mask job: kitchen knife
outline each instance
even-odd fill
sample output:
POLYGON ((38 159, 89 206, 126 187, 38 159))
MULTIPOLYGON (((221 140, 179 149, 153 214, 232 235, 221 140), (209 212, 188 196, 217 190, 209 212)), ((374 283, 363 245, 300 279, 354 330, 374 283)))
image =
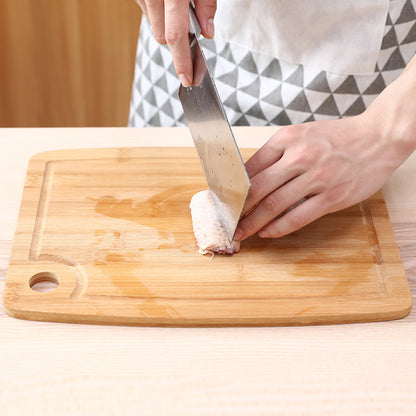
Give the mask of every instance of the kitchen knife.
POLYGON ((181 85, 179 91, 179 97, 183 107, 185 117, 193 139, 209 188, 213 194, 217 210, 228 239, 232 241, 250 186, 250 181, 217 90, 208 69, 207 63, 198 41, 201 31, 192 3, 190 6, 190 44, 193 63, 194 78, 192 86, 186 88, 181 85))

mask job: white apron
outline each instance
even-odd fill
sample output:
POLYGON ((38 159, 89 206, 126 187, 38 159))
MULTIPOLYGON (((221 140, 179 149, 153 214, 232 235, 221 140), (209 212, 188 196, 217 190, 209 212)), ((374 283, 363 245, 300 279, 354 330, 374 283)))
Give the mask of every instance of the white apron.
MULTIPOLYGON (((203 40, 204 50, 231 125, 288 125, 317 120, 341 118, 360 114, 388 84, 398 77, 416 51, 416 0, 219 0, 215 22, 216 30, 215 40, 203 40)), ((166 45, 161 46, 154 40, 147 20, 143 17, 138 45, 129 121, 129 126, 180 126, 186 124, 177 94, 179 82, 174 70, 170 53, 166 45)))

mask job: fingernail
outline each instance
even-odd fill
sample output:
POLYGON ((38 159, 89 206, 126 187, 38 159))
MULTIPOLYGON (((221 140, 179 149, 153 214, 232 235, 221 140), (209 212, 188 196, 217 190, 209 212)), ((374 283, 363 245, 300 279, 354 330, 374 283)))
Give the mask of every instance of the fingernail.
POLYGON ((243 238, 244 234, 243 230, 241 228, 237 228, 237 229, 234 236, 234 240, 241 240, 243 238))
POLYGON ((270 235, 267 230, 260 230, 258 233, 259 237, 263 238, 267 238, 271 236, 270 235))
POLYGON ((184 87, 189 87, 191 84, 190 80, 183 74, 179 74, 179 78, 181 82, 184 87))
POLYGON ((206 33, 208 38, 213 38, 215 33, 214 20, 211 18, 207 20, 206 29, 206 33))

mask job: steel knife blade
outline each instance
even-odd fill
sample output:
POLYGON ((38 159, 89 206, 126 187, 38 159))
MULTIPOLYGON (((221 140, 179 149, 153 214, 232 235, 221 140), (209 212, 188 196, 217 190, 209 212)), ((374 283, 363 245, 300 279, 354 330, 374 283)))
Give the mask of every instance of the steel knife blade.
POLYGON ((213 194, 217 210, 228 239, 232 241, 251 184, 240 153, 213 79, 209 71, 205 57, 199 43, 199 38, 201 30, 192 5, 190 3, 190 44, 193 63, 194 77, 193 84, 186 88, 181 85, 179 91, 179 97, 183 107, 185 117, 193 139, 209 189, 213 194))

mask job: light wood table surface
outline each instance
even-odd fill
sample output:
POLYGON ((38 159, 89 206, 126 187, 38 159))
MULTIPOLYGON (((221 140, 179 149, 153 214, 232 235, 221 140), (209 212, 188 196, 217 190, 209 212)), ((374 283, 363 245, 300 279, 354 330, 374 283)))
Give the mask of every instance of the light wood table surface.
MULTIPOLYGON (((2 301, 0 307, 0 415, 18 415, 193 415, 416 415, 416 307, 406 319, 388 322, 329 326, 258 328, 159 328, 96 326, 37 322, 17 320, 6 315, 2 301)), ((18 214, 27 163, 31 155, 45 150, 74 148, 150 146, 193 146, 187 129, 107 129, 0 129, 0 298, 3 293, 13 236, 18 214)), ((383 188, 384 194, 413 296, 416 292, 416 153, 396 171, 383 188)), ((239 147, 259 147, 271 136, 275 127, 234 128, 239 147)))

